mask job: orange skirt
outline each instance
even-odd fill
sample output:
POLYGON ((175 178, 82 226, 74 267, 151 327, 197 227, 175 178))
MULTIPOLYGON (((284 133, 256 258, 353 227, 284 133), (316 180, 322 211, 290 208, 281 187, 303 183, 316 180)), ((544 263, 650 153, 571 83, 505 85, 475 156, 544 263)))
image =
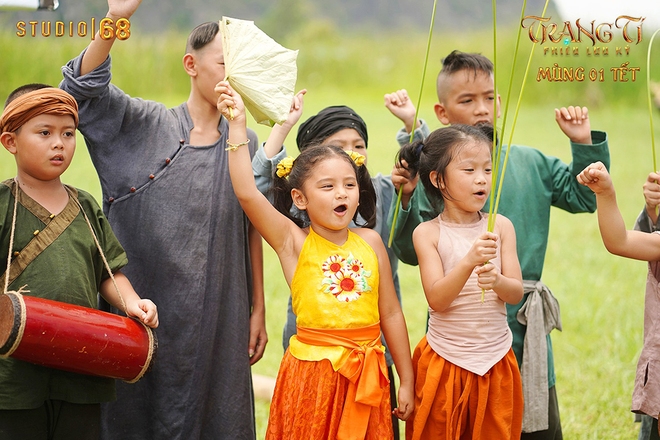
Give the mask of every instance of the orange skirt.
POLYGON ((406 426, 406 440, 445 439, 449 440, 478 439, 520 439, 522 428, 523 404, 522 383, 516 359, 512 349, 482 377, 455 365, 438 355, 428 344, 425 336, 416 347, 413 356, 413 364, 415 376, 415 409, 406 426))
MULTIPOLYGON (((329 360, 315 361, 304 361, 296 359, 287 350, 281 363, 271 404, 266 439, 291 440, 325 439, 332 440, 336 439, 350 381, 339 373, 334 371, 329 360)), ((379 407, 372 407, 365 439, 370 440, 393 439, 389 390, 386 389, 379 407)))

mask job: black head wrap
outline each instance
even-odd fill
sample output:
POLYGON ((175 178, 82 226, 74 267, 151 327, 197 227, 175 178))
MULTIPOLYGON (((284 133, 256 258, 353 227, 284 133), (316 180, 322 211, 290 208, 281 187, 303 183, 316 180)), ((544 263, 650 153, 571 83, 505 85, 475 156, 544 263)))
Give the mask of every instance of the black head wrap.
POLYGON ((346 106, 331 106, 326 108, 308 119, 299 126, 296 140, 299 151, 303 150, 312 143, 321 142, 328 137, 337 132, 343 129, 350 128, 355 129, 364 140, 366 148, 368 145, 367 127, 363 119, 355 112, 350 108, 346 106))

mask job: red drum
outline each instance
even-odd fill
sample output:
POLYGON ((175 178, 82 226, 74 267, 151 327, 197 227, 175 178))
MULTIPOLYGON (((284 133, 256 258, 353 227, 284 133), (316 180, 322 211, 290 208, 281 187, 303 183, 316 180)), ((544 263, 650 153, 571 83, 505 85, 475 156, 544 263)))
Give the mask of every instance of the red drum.
POLYGON ((14 293, 0 294, 0 357, 10 357, 43 366, 78 373, 120 379, 132 383, 138 381, 151 367, 155 358, 157 340, 151 329, 137 320, 81 306, 14 293))

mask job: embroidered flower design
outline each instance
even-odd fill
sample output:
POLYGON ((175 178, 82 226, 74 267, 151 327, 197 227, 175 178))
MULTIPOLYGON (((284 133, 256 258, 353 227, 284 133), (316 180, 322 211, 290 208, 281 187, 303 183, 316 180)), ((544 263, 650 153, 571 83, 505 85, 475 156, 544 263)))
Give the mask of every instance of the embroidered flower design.
POLYGON ((322 269, 324 277, 322 284, 327 286, 324 290, 325 293, 329 293, 335 296, 338 301, 344 302, 348 302, 356 300, 360 297, 362 293, 371 290, 366 278, 371 275, 371 271, 365 270, 362 262, 350 255, 346 259, 338 255, 329 256, 322 265, 322 269))
POLYGON ((287 156, 280 161, 277 165, 276 171, 276 175, 281 178, 285 178, 290 174, 293 164, 293 157, 287 156))
POLYGON ((343 265, 346 260, 342 257, 338 255, 331 256, 323 263, 322 268, 324 276, 329 277, 336 273, 340 271, 343 265))

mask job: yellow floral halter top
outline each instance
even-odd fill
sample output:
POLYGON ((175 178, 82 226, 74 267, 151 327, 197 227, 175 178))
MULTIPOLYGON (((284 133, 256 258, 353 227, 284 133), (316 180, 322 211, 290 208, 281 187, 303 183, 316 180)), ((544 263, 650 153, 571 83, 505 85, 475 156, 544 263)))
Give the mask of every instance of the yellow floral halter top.
MULTIPOLYGON (((300 252, 298 264, 291 283, 292 304, 294 312, 297 316, 297 326, 322 329, 362 328, 379 322, 378 301, 379 275, 377 257, 371 246, 358 235, 349 230, 346 242, 339 246, 319 236, 311 228, 300 252)), ((306 360, 319 360, 326 358, 333 362, 341 357, 346 349, 341 347, 322 347, 306 345, 293 336, 290 342, 290 352, 296 358, 306 360)))

